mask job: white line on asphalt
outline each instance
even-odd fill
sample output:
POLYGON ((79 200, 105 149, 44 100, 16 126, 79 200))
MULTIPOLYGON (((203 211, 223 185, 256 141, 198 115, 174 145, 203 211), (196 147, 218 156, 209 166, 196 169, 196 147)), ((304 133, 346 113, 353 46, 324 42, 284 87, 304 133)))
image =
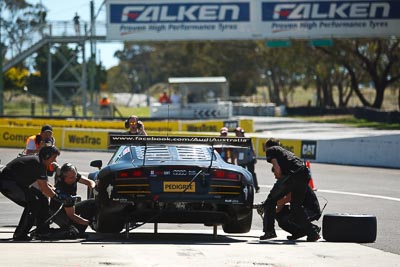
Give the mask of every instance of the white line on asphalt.
MULTIPOLYGON (((400 202, 400 198, 389 197, 385 196, 368 194, 358 193, 349 192, 330 190, 324 190, 318 189, 317 192, 331 193, 334 194, 350 195, 363 197, 376 198, 380 199, 396 201, 400 202)), ((272 186, 266 185, 262 185, 259 187, 263 187, 272 188, 272 186)))
POLYGON ((331 190, 319 190, 318 188, 317 192, 331 193, 336 194, 351 195, 365 197, 382 199, 396 201, 400 202, 400 198, 389 197, 385 196, 368 194, 359 193, 347 192, 331 190))

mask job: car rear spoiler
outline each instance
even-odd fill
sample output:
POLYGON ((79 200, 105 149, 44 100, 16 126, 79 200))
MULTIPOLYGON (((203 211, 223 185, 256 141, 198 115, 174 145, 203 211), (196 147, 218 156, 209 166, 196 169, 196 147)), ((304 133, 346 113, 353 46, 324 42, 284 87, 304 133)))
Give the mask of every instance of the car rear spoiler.
POLYGON ((221 146, 226 147, 252 147, 251 138, 241 137, 232 138, 220 137, 210 137, 188 136, 143 136, 120 134, 121 135, 111 134, 109 137, 109 146, 112 147, 126 145, 145 145, 143 146, 158 144, 186 144, 207 145, 215 147, 221 146))

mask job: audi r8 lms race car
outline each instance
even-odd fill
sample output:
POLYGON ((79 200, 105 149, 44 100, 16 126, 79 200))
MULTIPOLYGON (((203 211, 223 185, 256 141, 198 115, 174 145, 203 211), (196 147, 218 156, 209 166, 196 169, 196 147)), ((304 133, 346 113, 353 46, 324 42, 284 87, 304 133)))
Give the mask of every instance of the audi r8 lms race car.
POLYGON ((89 174, 89 178, 96 182, 98 192, 96 198, 99 208, 94 227, 97 232, 106 233, 119 233, 124 227, 130 225, 137 226, 146 223, 197 223, 209 226, 222 225, 223 230, 228 233, 245 233, 250 231, 252 222, 252 214, 254 195, 254 186, 251 173, 239 166, 226 163, 214 148, 218 147, 241 148, 251 146, 251 138, 186 137, 135 136, 123 135, 110 135, 109 145, 118 147, 107 165, 103 167, 101 161, 92 161, 90 166, 99 167, 98 171, 89 174))

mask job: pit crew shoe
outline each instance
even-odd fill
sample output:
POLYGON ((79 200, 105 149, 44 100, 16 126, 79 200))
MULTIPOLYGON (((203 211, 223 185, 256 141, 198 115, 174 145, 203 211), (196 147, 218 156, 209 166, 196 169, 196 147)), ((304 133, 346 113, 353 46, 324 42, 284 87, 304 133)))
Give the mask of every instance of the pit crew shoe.
POLYGON ((308 235, 307 238, 307 242, 315 242, 320 239, 320 235, 316 232, 311 235, 308 235))
POLYGON ((12 240, 15 241, 31 241, 32 239, 33 238, 27 235, 23 235, 21 236, 14 236, 12 240))
MULTIPOLYGON (((287 236, 287 239, 291 241, 293 241, 303 237, 307 235, 306 234, 301 232, 297 232, 299 233, 296 233, 290 236, 287 236)), ((315 225, 312 226, 314 230, 318 235, 320 233, 321 229, 319 226, 315 225)))
POLYGON ((300 233, 296 233, 292 235, 288 236, 287 237, 288 240, 293 241, 303 237, 307 235, 304 233, 298 232, 300 233))
POLYGON ((259 237, 261 238, 258 239, 262 240, 265 240, 275 238, 277 237, 275 230, 273 230, 271 231, 265 232, 265 234, 259 237))

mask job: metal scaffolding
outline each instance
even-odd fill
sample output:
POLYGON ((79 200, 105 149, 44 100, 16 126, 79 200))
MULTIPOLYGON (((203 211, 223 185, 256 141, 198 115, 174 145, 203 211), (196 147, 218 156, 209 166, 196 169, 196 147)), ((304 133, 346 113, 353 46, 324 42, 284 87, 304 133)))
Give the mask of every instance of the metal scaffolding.
POLYGON ((75 97, 80 96, 82 109, 83 113, 83 117, 87 117, 87 111, 88 107, 95 109, 93 93, 94 95, 95 59, 96 48, 95 50, 96 41, 105 41, 105 23, 95 23, 93 19, 88 30, 87 23, 80 24, 78 29, 69 21, 54 21, 40 26, 37 31, 32 33, 22 52, 12 56, 12 57, 6 64, 2 64, 2 71, 3 73, 15 65, 26 59, 41 48, 47 45, 48 61, 48 116, 53 116, 53 101, 56 96, 65 107, 71 107, 74 114, 74 108, 75 104, 73 100, 75 97), (73 54, 68 56, 63 53, 56 47, 61 44, 69 44, 76 45, 73 54), (53 72, 52 59, 55 55, 64 64, 63 68, 56 73, 53 72), (70 81, 60 80, 61 75, 67 71, 73 75, 70 81), (90 42, 90 58, 87 62, 86 51, 86 44, 90 42), (80 58, 81 74, 76 69, 76 59, 80 58), (65 92, 65 87, 74 88, 74 93, 65 92), (96 35, 95 28, 103 31, 103 35, 96 35), (90 101, 88 102, 87 98, 88 94, 90 95, 90 101), (89 94, 88 92, 88 81, 89 82, 89 94))

